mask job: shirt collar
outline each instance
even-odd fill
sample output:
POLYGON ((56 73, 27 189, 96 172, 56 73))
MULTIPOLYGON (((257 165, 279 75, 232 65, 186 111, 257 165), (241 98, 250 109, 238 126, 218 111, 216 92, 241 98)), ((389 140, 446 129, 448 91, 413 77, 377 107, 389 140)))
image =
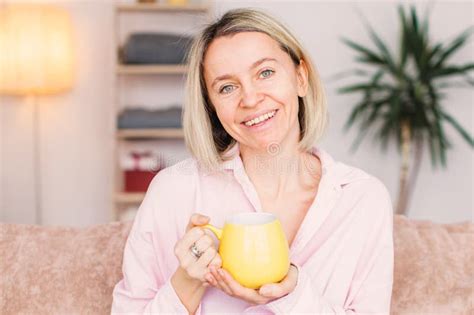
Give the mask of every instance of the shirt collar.
MULTIPOLYGON (((336 167, 338 163, 337 163, 328 152, 318 146, 313 145, 310 150, 312 154, 316 156, 320 159, 322 168, 322 176, 325 176, 328 181, 338 190, 341 186, 341 185, 346 183, 342 178, 338 178, 337 174, 338 174, 336 167)), ((243 163, 240 156, 240 146, 237 141, 224 155, 230 158, 222 163, 221 166, 224 170, 240 171, 244 169, 243 163)))

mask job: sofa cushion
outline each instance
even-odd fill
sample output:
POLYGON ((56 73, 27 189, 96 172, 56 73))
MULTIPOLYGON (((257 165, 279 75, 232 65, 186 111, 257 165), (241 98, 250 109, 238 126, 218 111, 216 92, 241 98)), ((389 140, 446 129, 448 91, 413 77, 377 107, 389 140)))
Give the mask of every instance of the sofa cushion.
MULTIPOLYGON (((84 228, 52 227, 0 223, 0 288, 2 295, 0 302, 0 313, 5 314, 31 313, 38 314, 110 314, 113 287, 122 277, 121 269, 123 250, 132 222, 116 222, 84 228)), ((417 221, 396 215, 394 222, 395 269, 391 314, 448 314, 465 315, 473 313, 473 250, 474 224, 468 222, 452 224, 438 224, 427 221, 417 221)))
POLYGON ((120 223, 115 222, 107 224, 94 226, 88 228, 48 227, 18 224, 0 224, 0 290, 2 294, 0 301, 0 314, 110 314, 113 287, 122 277, 121 269, 123 249, 131 226, 131 222, 120 223))
POLYGON ((470 222, 447 224, 439 224, 428 221, 411 220, 404 216, 395 215, 394 222, 395 271, 391 310, 392 314, 447 314, 465 315, 474 314, 473 300, 474 276, 474 252, 473 248, 474 240, 474 224, 470 222))

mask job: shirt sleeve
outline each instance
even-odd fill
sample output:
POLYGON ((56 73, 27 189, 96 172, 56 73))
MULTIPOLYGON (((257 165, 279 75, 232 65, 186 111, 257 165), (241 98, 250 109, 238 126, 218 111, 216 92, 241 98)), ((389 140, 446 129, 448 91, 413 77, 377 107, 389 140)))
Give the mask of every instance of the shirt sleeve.
POLYGON ((261 306, 275 314, 301 314, 305 313, 318 314, 355 314, 360 315, 365 314, 378 315, 390 313, 393 280, 394 256, 393 233, 393 211, 390 196, 384 185, 378 182, 364 202, 359 205, 369 210, 360 212, 364 215, 370 215, 372 229, 367 232, 367 241, 360 259, 359 258, 358 266, 344 305, 337 305, 323 296, 313 281, 306 267, 295 264, 298 269, 298 280, 295 289, 287 295, 261 306))
MULTIPOLYGON (((157 197, 164 193, 163 184, 163 179, 159 172, 153 180, 136 215, 124 249, 122 270, 123 278, 114 286, 111 314, 139 314, 143 313, 164 314, 188 314, 187 310, 180 300, 171 283, 169 278, 165 280, 160 266, 164 266, 163 255, 156 254, 153 239, 154 227, 154 219, 157 201, 157 197)), ((160 216, 160 222, 170 222, 167 214, 163 212, 160 216)), ((194 314, 199 315, 201 311, 201 304, 194 314)))

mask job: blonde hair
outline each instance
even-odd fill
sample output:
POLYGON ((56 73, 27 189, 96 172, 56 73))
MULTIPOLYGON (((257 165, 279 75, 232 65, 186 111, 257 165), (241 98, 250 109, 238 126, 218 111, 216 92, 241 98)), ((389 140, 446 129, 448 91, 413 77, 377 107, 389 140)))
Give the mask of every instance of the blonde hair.
POLYGON ((183 117, 183 125, 185 142, 187 147, 202 167, 211 170, 216 170, 222 162, 231 157, 225 156, 225 151, 232 147, 235 141, 224 129, 209 98, 204 78, 204 71, 203 62, 206 51, 213 40, 222 36, 227 36, 242 32, 260 32, 266 34, 279 43, 282 50, 288 53, 296 66, 300 64, 300 59, 305 62, 308 72, 308 90, 304 97, 298 97, 299 105, 298 119, 300 126, 300 134, 299 149, 303 151, 309 151, 316 141, 322 137, 328 121, 325 94, 317 71, 311 61, 309 55, 298 41, 285 26, 266 13, 250 8, 240 8, 228 11, 219 19, 213 23, 206 26, 194 39, 187 53, 186 60, 188 71, 186 83, 183 117))

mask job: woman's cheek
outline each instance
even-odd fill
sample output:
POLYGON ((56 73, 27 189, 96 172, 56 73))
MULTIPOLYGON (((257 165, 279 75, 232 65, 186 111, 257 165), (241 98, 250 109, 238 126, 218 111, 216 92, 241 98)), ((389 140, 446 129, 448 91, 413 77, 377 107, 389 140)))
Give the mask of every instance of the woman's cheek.
POLYGON ((222 106, 221 105, 218 111, 217 109, 217 115, 222 124, 224 125, 225 129, 228 129, 234 122, 236 118, 235 111, 229 106, 225 106, 228 104, 221 104, 222 106))
POLYGON ((291 93, 291 84, 287 80, 283 80, 282 78, 273 78, 263 82, 261 86, 261 91, 267 95, 268 95, 278 100, 280 100, 284 98, 290 91, 291 93))
POLYGON ((287 87, 282 86, 278 85, 274 84, 276 85, 270 87, 265 91, 265 95, 266 95, 271 98, 272 101, 280 104, 285 105, 287 98, 288 93, 287 91, 287 87))

